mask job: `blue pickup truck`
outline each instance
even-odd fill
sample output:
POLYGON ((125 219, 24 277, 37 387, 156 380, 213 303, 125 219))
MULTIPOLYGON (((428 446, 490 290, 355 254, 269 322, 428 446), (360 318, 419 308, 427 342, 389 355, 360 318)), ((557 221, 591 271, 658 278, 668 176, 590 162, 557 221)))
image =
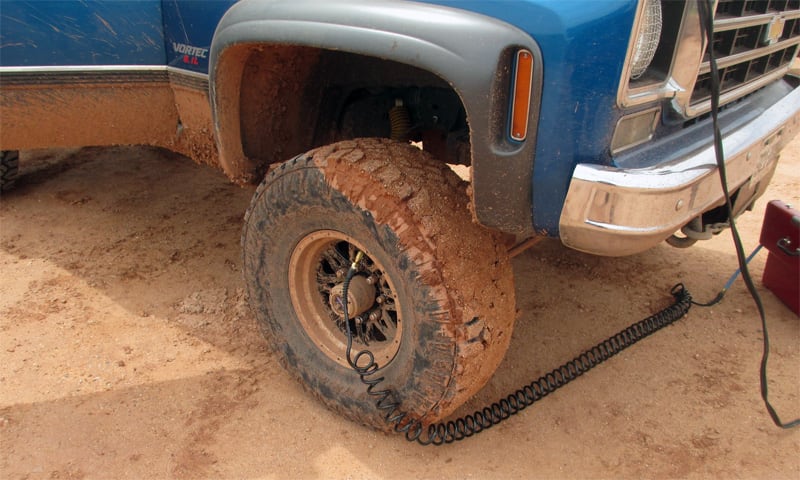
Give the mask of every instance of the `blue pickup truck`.
POLYGON ((571 248, 599 255, 630 255, 665 241, 682 248, 722 230, 729 221, 717 175, 711 120, 712 96, 717 100, 734 216, 748 209, 764 191, 774 171, 779 151, 799 129, 800 92, 794 64, 800 43, 800 0, 709 0, 714 29, 703 28, 707 0, 527 0, 523 1, 279 0, 0 0, 0 136, 2 191, 7 195, 17 176, 19 150, 62 146, 144 144, 164 147, 220 168, 234 183, 258 186, 244 222, 242 239, 244 274, 251 306, 267 340, 290 373, 329 407, 362 424, 387 429, 349 363, 348 331, 357 350, 370 349, 385 381, 409 416, 429 423, 449 415, 489 380, 508 347, 516 314, 510 257, 541 236, 558 237, 571 248), (720 75, 713 76, 709 54, 715 55, 720 75), (467 182, 453 172, 460 165, 467 182))

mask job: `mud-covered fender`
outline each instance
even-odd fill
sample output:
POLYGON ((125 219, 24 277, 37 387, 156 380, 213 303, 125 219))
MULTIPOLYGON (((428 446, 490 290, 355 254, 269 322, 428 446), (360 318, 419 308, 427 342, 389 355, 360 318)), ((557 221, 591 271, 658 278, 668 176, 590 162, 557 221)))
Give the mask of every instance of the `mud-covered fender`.
POLYGON ((487 16, 449 7, 397 0, 340 0, 332 3, 309 0, 279 0, 273 1, 243 0, 232 7, 219 23, 212 42, 210 60, 210 87, 215 129, 222 165, 229 173, 247 164, 242 148, 239 122, 238 83, 242 76, 221 71, 237 63, 225 59, 232 46, 247 44, 271 44, 294 45, 350 52, 408 64, 429 71, 450 83, 464 104, 471 132, 473 177, 473 201, 478 221, 487 226, 508 232, 524 234, 533 232, 531 208, 533 161, 542 76, 541 54, 535 41, 520 29, 487 16), (526 48, 534 54, 536 65, 530 118, 526 142, 513 142, 507 132, 512 54, 519 48, 526 48))

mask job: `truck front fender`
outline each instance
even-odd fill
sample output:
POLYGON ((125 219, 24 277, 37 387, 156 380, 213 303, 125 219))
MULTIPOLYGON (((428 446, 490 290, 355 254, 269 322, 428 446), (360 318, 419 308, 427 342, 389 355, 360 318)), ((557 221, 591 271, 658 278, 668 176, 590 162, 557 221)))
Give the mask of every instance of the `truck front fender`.
POLYGON ((460 97, 467 113, 471 140, 473 202, 477 219, 483 225, 503 231, 520 234, 532 233, 532 176, 542 77, 541 53, 535 41, 520 29, 487 16, 449 7, 396 0, 342 0, 335 2, 321 2, 310 0, 280 0, 269 2, 244 0, 231 7, 218 26, 211 46, 210 67, 211 99, 221 164, 229 172, 247 170, 248 161, 242 149, 238 94, 244 59, 233 47, 245 45, 286 45, 343 51, 403 63, 429 71, 448 82, 460 97), (507 133, 509 97, 513 53, 521 48, 531 50, 535 59, 535 74, 527 136, 524 142, 511 141, 507 133))

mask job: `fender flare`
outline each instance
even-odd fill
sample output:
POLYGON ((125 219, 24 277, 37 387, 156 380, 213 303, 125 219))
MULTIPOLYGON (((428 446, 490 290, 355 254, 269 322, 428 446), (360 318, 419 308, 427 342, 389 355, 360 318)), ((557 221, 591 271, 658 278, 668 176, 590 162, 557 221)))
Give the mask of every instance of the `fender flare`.
POLYGON ((283 44, 343 51, 395 61, 427 70, 448 82, 460 97, 465 108, 471 137, 473 203, 477 220, 485 226, 516 234, 532 234, 532 185, 535 144, 542 78, 541 53, 534 39, 516 27, 487 16, 455 8, 398 0, 339 0, 335 2, 320 2, 312 0, 278 0, 274 1, 242 0, 230 8, 217 27, 211 46, 210 65, 210 91, 214 125, 222 166, 230 174, 248 163, 242 151, 238 126, 238 86, 233 82, 221 82, 220 68, 230 47, 245 44, 283 44), (511 69, 511 53, 524 47, 534 53, 535 73, 527 138, 523 143, 510 140, 506 131, 511 69), (237 131, 222 135, 222 125, 237 131))

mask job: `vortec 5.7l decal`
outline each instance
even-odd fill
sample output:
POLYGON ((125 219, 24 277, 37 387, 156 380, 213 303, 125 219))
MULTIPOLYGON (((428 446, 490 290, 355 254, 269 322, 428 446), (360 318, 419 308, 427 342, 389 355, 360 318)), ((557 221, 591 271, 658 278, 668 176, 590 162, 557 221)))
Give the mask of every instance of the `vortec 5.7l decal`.
POLYGON ((172 67, 204 74, 208 73, 211 40, 220 18, 236 0, 162 0, 167 58, 167 64, 172 67))
POLYGON ((183 55, 182 60, 184 64, 193 65, 199 65, 199 59, 207 59, 209 49, 185 44, 183 43, 172 42, 173 50, 177 53, 183 55))

